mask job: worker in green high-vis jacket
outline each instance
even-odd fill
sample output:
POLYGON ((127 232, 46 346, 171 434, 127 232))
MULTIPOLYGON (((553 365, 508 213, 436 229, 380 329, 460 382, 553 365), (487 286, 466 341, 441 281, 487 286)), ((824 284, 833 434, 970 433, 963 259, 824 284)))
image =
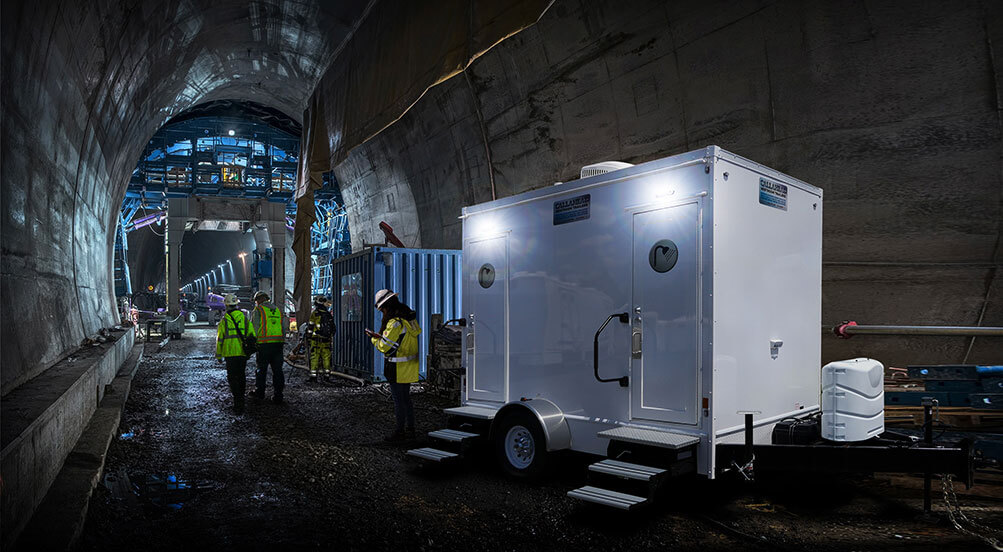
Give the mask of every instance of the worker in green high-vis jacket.
POLYGON ((224 299, 224 305, 226 309, 218 325, 217 334, 216 356, 217 360, 225 361, 227 373, 227 379, 233 398, 233 412, 238 415, 243 414, 245 406, 246 374, 246 366, 249 355, 245 352, 244 339, 248 336, 255 337, 255 331, 244 312, 238 308, 239 301, 235 294, 227 294, 224 299))

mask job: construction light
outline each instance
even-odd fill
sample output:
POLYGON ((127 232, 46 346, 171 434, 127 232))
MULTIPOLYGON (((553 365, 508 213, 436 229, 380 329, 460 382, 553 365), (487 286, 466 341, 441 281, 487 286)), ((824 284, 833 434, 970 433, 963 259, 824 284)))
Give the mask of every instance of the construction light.
POLYGON ((233 129, 229 129, 231 130, 228 130, 228 135, 231 136, 231 137, 235 135, 235 131, 233 129))

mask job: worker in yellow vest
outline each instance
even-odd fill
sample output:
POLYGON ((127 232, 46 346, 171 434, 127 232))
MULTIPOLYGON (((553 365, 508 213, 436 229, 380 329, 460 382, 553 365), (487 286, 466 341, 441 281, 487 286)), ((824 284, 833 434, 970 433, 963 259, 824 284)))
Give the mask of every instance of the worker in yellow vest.
POLYGON ((274 403, 279 404, 283 403, 284 378, 283 367, 283 351, 286 331, 288 327, 288 319, 276 305, 271 302, 269 294, 263 291, 259 291, 253 296, 256 306, 251 315, 251 322, 256 333, 258 349, 256 359, 256 385, 253 396, 258 399, 264 399, 268 368, 271 367, 272 374, 273 394, 272 399, 274 403))
POLYGON ((389 384, 394 403, 396 422, 396 431, 384 439, 390 443, 415 437, 415 423, 413 407, 410 396, 410 384, 419 381, 419 344, 418 337, 422 331, 417 322, 415 311, 399 301, 397 294, 385 288, 376 293, 374 306, 382 312, 381 328, 379 333, 366 330, 373 344, 384 356, 384 376, 389 384))
POLYGON ((244 340, 249 336, 253 338, 255 334, 254 328, 249 323, 244 312, 238 308, 238 298, 233 294, 227 294, 224 299, 224 304, 226 311, 222 316, 218 326, 216 348, 216 360, 225 360, 229 387, 233 397, 233 409, 236 415, 243 414, 245 405, 244 397, 246 386, 246 366, 248 355, 245 351, 244 340))

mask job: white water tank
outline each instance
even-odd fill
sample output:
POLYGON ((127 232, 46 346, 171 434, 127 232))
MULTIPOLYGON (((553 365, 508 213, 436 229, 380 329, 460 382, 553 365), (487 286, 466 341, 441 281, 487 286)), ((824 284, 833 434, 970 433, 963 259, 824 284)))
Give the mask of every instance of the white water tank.
POLYGON ((884 366, 878 361, 866 357, 829 363, 822 370, 822 437, 828 440, 845 442, 862 441, 881 434, 884 430, 884 366))

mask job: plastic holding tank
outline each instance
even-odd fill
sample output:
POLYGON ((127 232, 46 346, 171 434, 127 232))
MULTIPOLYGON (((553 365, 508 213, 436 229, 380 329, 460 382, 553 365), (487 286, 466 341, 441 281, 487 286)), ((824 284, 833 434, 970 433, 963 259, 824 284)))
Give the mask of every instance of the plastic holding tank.
POLYGON ((822 376, 822 437, 828 440, 846 442, 867 440, 884 432, 884 392, 883 388, 884 368, 881 362, 867 358, 858 358, 850 360, 832 362, 823 367, 822 376))

